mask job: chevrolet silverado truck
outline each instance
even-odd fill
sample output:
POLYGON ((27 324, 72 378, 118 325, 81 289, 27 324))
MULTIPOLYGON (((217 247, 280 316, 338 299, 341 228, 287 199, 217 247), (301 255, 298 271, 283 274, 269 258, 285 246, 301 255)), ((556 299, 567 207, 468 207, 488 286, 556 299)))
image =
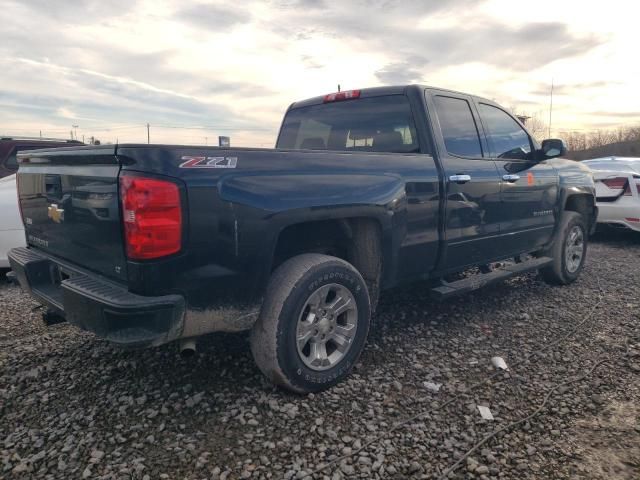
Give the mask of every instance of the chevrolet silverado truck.
POLYGON ((492 101, 453 91, 413 85, 344 91, 293 103, 284 116, 275 149, 121 144, 24 152, 19 158, 19 200, 28 247, 12 249, 9 256, 12 269, 22 288, 46 307, 45 322, 65 321, 122 346, 155 346, 179 339, 184 349, 194 348, 195 338, 210 333, 250 330, 250 345, 258 368, 274 383, 298 393, 321 391, 345 378, 363 350, 380 291, 411 281, 421 281, 436 298, 445 299, 527 271, 538 270, 544 279, 557 285, 575 282, 585 263, 588 235, 596 220, 593 179, 589 169, 577 162, 559 159, 567 151, 562 140, 550 139, 539 144, 515 117, 492 101))

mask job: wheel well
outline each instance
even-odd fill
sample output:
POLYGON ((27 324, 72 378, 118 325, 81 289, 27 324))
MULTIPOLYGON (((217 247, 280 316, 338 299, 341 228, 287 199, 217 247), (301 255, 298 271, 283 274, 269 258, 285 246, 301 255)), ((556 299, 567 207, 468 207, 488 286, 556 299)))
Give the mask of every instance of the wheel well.
POLYGON ((277 240, 272 263, 272 271, 288 259, 294 256, 305 253, 320 253, 337 257, 349 262, 360 272, 368 286, 372 307, 376 305, 379 292, 382 269, 381 225, 376 220, 367 218, 349 218, 345 219, 312 221, 291 225, 282 230, 277 240))
POLYGON ((593 214, 594 200, 592 196, 585 194, 576 194, 568 197, 565 205, 565 210, 571 211, 575 211, 583 216, 587 219, 587 225, 590 226, 593 220, 592 218, 593 214))

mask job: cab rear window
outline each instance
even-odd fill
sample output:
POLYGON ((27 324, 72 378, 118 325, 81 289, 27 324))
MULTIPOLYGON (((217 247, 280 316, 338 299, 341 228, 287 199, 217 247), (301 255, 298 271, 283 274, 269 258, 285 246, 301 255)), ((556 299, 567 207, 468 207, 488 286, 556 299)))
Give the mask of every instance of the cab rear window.
POLYGON ((420 151, 415 124, 408 99, 403 95, 384 96, 356 99, 297 108, 290 110, 285 117, 277 144, 277 148, 296 149, 346 151, 416 153, 420 151))

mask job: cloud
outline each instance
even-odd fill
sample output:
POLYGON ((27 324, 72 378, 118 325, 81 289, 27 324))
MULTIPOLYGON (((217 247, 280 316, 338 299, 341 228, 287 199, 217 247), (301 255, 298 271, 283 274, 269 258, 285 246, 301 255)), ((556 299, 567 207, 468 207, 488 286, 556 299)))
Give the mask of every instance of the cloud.
POLYGON ((277 0, 269 2, 273 7, 280 9, 295 9, 299 8, 312 9, 324 9, 329 8, 324 0, 277 0))
POLYGON ((313 58, 313 56, 309 55, 301 55, 300 59, 306 68, 313 69, 319 69, 324 67, 324 65, 313 58))
MULTIPOLYGON (((611 87, 622 84, 621 82, 613 80, 596 80, 596 81, 572 83, 556 84, 553 85, 553 95, 572 95, 579 94, 587 90, 611 88, 611 87)), ((547 84, 538 84, 530 93, 534 95, 549 96, 551 89, 551 82, 547 84)))
POLYGON ((297 26, 295 35, 304 37, 323 36, 330 38, 339 38, 357 43, 362 48, 382 54, 393 60, 390 64, 400 64, 410 57, 423 56, 429 58, 431 68, 477 62, 514 71, 523 72, 538 68, 555 61, 587 53, 603 43, 605 39, 590 33, 578 34, 572 33, 566 24, 555 22, 542 22, 517 26, 513 26, 485 18, 458 28, 440 27, 434 22, 419 26, 417 21, 409 24, 388 22, 379 14, 372 12, 364 23, 358 14, 350 14, 346 7, 347 14, 331 14, 299 15, 290 23, 297 26), (323 25, 322 30, 308 30, 306 23, 323 25))
POLYGON ((612 117, 621 119, 630 118, 636 118, 640 119, 640 111, 593 111, 588 114, 598 117, 612 117))
POLYGON ((226 6, 218 4, 201 3, 192 5, 178 11, 175 15, 177 18, 197 27, 214 31, 229 28, 235 25, 249 22, 252 19, 250 13, 232 5, 226 6))
POLYGON ((421 72, 410 62, 396 62, 388 64, 383 68, 375 72, 376 77, 384 84, 389 85, 419 83, 423 83, 423 77, 421 72))
POLYGON ((78 117, 79 116, 67 108, 65 107, 61 107, 56 110, 57 117, 58 116, 63 118, 72 119, 77 119, 78 117))
POLYGON ((503 103, 531 106, 534 111, 539 99, 548 97, 548 86, 541 81, 554 75, 558 83, 553 92, 560 97, 553 115, 565 108, 570 121, 593 120, 587 109, 605 112, 621 109, 621 121, 640 108, 628 100, 635 92, 633 63, 606 66, 591 62, 608 52, 619 53, 630 42, 611 43, 619 27, 607 27, 603 21, 586 27, 575 19, 540 5, 515 7, 510 3, 510 12, 496 11, 494 3, 477 0, 343 0, 339 5, 323 0, 274 0, 247 4, 229 0, 189 2, 174 0, 5 0, 0 11, 0 59, 5 69, 0 89, 1 129, 11 128, 13 121, 26 125, 59 124, 67 131, 72 117, 83 123, 178 123, 276 128, 288 103, 329 90, 337 83, 351 89, 381 84, 434 83, 465 91, 478 91, 503 103), (629 72, 614 88, 602 73, 625 69, 629 72), (608 104, 615 96, 619 103, 608 104), (593 103, 584 102, 591 95, 593 103))
POLYGON ((422 71, 429 62, 429 60, 420 55, 411 55, 405 61, 393 62, 387 64, 382 68, 376 71, 375 75, 382 84, 389 85, 393 85, 417 83, 425 83, 425 77, 422 71))
POLYGON ((588 32, 574 33, 564 22, 552 21, 527 22, 520 19, 516 22, 488 16, 481 8, 487 2, 476 0, 449 0, 435 1, 413 0, 343 0, 338 8, 325 9, 313 8, 303 9, 290 6, 283 13, 278 22, 263 25, 280 35, 297 40, 309 40, 315 38, 339 39, 364 51, 375 52, 388 58, 388 64, 380 73, 386 79, 384 71, 393 70, 392 78, 417 77, 413 74, 401 75, 397 68, 411 57, 421 56, 428 58, 432 69, 472 62, 478 62, 518 72, 531 71, 555 61, 584 54, 605 42, 606 38, 588 32))
POLYGON ((86 122, 103 124, 112 121, 141 123, 152 120, 158 123, 172 123, 195 124, 207 119, 225 118, 225 125, 245 127, 249 124, 247 120, 234 113, 222 104, 203 101, 195 97, 166 90, 141 82, 82 69, 75 69, 54 64, 24 60, 16 60, 10 66, 11 75, 34 79, 26 92, 12 91, 0 91, 0 102, 6 106, 2 110, 8 115, 13 111, 28 109, 33 105, 38 105, 40 119, 82 119, 86 122), (57 78, 57 89, 45 91, 37 78, 57 78))
MULTIPOLYGON (((26 14, 32 15, 36 13, 40 16, 45 16, 59 21, 63 23, 74 24, 91 23, 95 22, 98 18, 103 21, 111 17, 119 16, 135 9, 139 2, 136 0, 75 0, 71 1, 65 0, 7 0, 7 4, 20 7, 26 14)), ((34 32, 30 28, 29 32, 34 32)))

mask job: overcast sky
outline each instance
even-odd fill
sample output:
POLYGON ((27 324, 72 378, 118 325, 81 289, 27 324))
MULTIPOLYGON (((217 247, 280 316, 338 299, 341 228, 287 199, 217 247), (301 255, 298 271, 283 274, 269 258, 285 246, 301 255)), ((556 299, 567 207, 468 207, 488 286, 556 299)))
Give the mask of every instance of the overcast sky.
POLYGON ((257 2, 231 1, 194 2, 173 0, 0 0, 0 134, 68 137, 73 124, 79 137, 95 135, 105 141, 146 141, 146 122, 151 124, 151 142, 215 143, 218 135, 231 135, 233 145, 272 146, 284 110, 292 101, 335 91, 338 83, 345 89, 394 84, 420 83, 471 92, 548 121, 550 82, 555 79, 553 131, 588 130, 640 123, 640 63, 638 59, 640 6, 629 0, 587 1, 433 0, 277 0, 257 2))

